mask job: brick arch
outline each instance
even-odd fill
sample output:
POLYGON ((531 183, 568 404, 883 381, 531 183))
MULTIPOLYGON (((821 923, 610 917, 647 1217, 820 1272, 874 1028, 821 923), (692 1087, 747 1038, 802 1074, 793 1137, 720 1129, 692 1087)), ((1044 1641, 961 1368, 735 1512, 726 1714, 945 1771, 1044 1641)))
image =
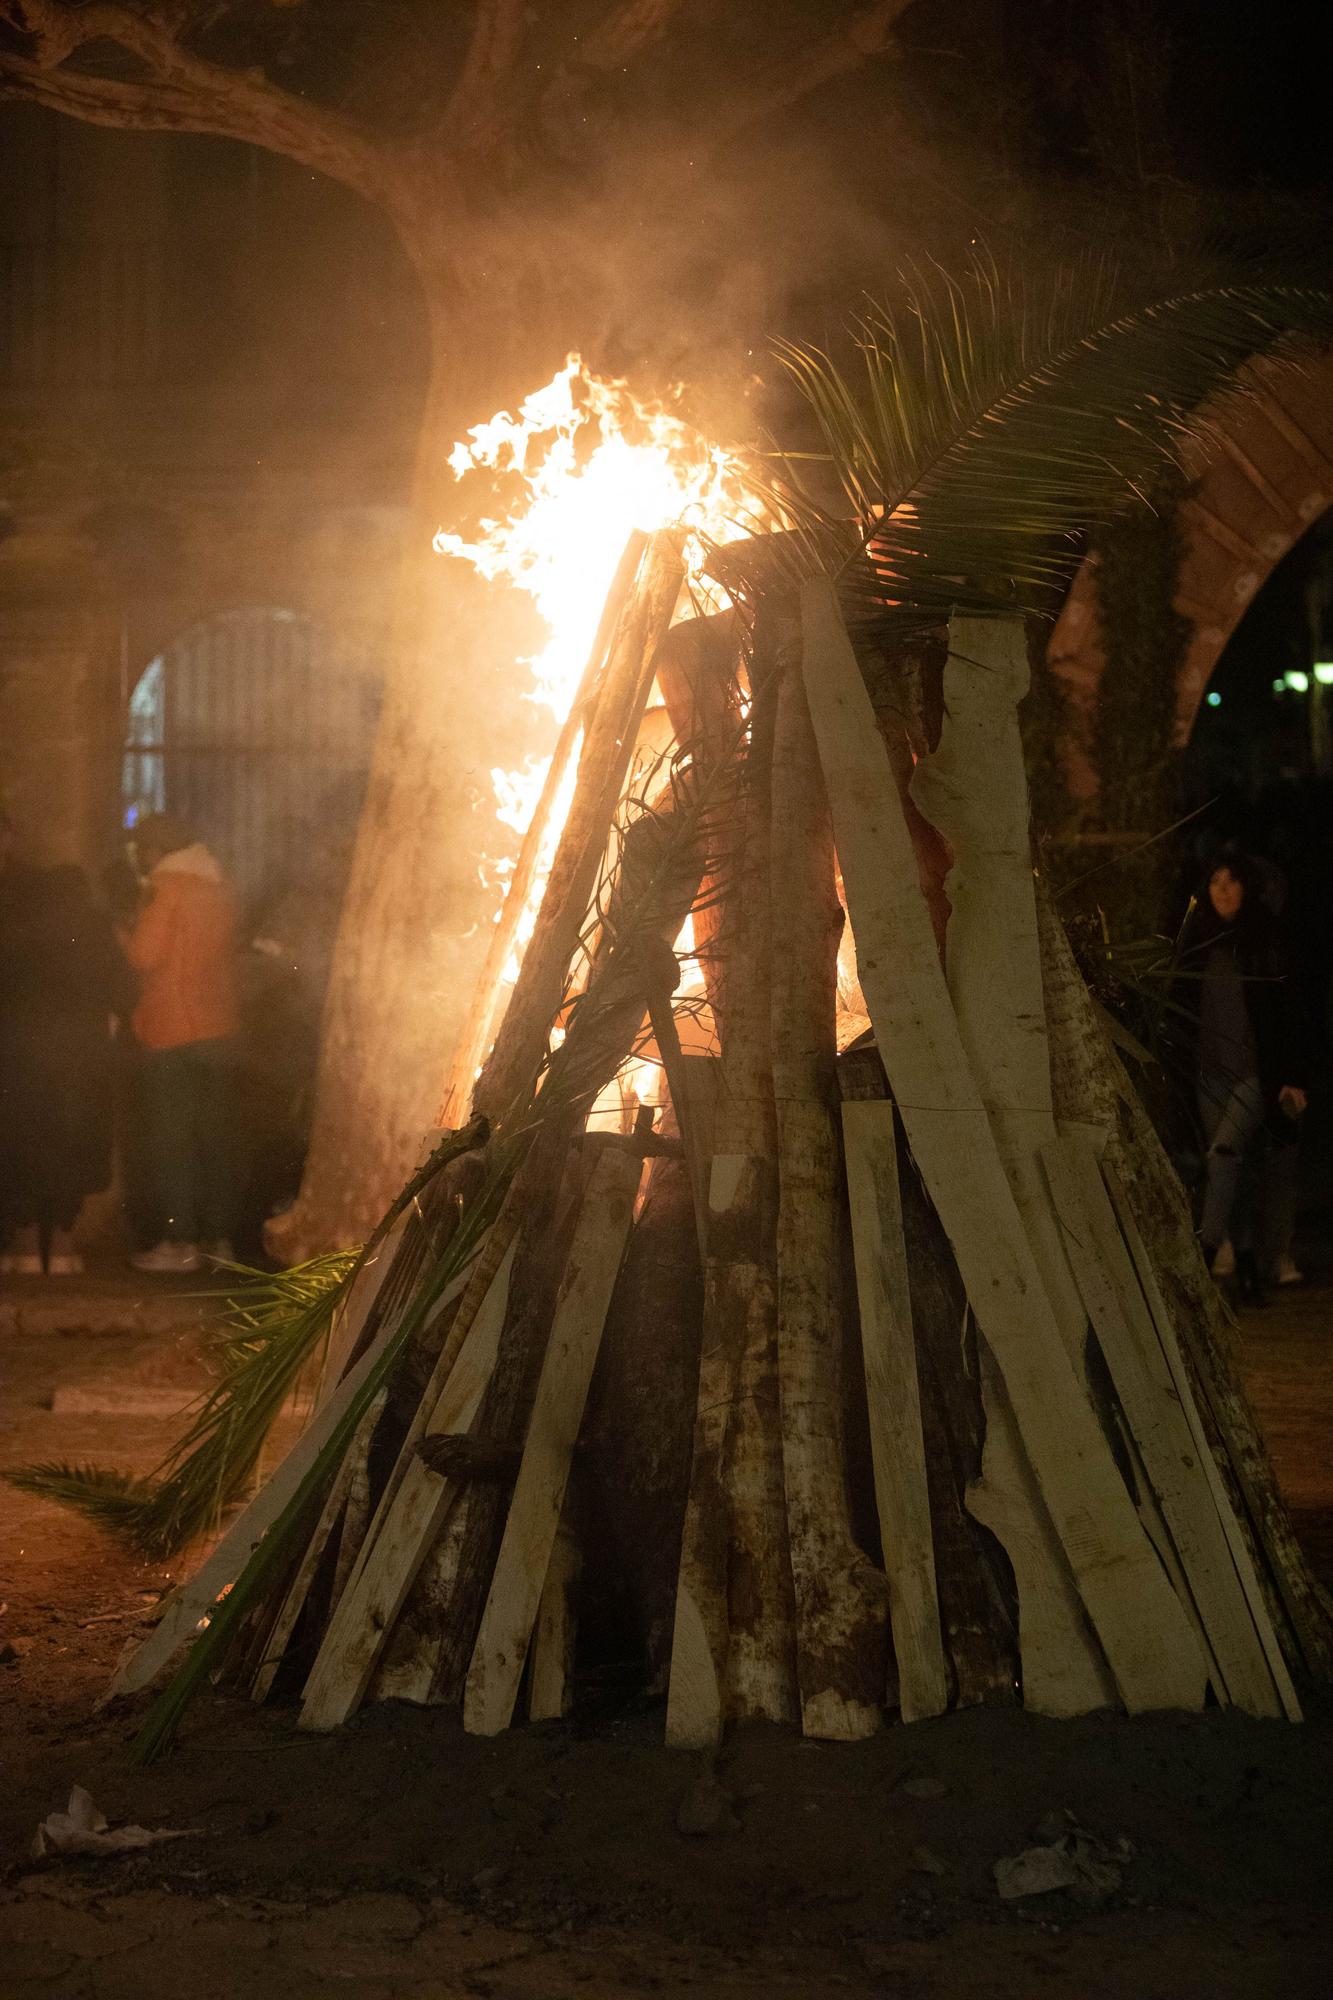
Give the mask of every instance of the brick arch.
MULTIPOLYGON (((1177 740, 1184 745, 1217 661, 1243 614, 1280 560, 1333 505, 1333 351, 1301 364, 1257 360, 1245 370, 1246 401, 1226 409, 1208 442, 1191 444, 1185 468, 1193 483, 1179 511, 1185 542, 1175 608, 1189 620, 1192 635, 1177 683, 1177 740)), ((1068 695, 1070 722, 1063 753, 1070 794, 1084 802, 1096 797, 1097 781, 1088 751, 1097 690, 1104 674, 1115 669, 1104 648, 1095 589, 1096 557, 1091 555, 1080 569, 1048 643, 1047 660, 1068 695)))

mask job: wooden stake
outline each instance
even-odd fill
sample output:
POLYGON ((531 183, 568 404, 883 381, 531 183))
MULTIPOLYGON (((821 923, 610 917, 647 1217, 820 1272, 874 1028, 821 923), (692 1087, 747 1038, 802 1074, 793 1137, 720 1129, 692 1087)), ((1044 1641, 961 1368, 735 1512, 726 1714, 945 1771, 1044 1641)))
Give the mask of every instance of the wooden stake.
POLYGON ((1200 1706, 1204 1670, 1193 1631, 1143 1534, 1048 1304, 958 1031, 924 901, 913 879, 914 859, 893 778, 831 586, 818 578, 803 590, 806 688, 830 797, 862 982, 881 1050, 913 1151, 952 1244, 978 1323, 1002 1370, 1026 1450, 1123 1698, 1130 1709, 1200 1706))
POLYGON ((1297 1540, 1252 1412, 1232 1373, 1224 1308, 1197 1248, 1187 1196, 1104 1031, 1056 913, 1045 893, 1038 899, 1057 1112, 1062 1119, 1103 1128, 1108 1135, 1104 1163, 1127 1239, 1144 1247, 1134 1255, 1147 1294, 1156 1286, 1202 1420, 1212 1426, 1214 1453, 1236 1484, 1233 1508, 1274 1628, 1291 1664, 1326 1682, 1333 1681, 1333 1620, 1297 1540))
MULTIPOLYGON (((946 976, 959 1030, 1051 1306, 1074 1368, 1082 1380, 1087 1313, 1067 1263, 1041 1171, 1037 1148, 1055 1137, 1030 848, 1028 791, 1016 710, 1030 679, 1023 621, 954 617, 944 677, 944 718, 937 750, 918 764, 910 790, 926 821, 941 835, 952 858, 944 884, 950 909, 945 936, 946 976)), ((967 1507, 999 1539, 1016 1571, 1024 1703, 1038 1712, 1065 1716, 1107 1706, 1115 1691, 1016 1430, 1013 1410, 997 1371, 982 1369, 987 1428, 981 1478, 968 1487, 967 1507)))
MULTIPOLYGON (((374 1366, 394 1329, 390 1322, 381 1327, 373 1343, 345 1375, 288 1454, 274 1470, 261 1491, 231 1527, 193 1577, 167 1600, 167 1606, 149 1638, 117 1669, 103 1701, 146 1688, 190 1636, 224 1590, 235 1580, 271 1525, 283 1513, 374 1366)), ((450 1283, 440 1305, 464 1292, 471 1271, 465 1269, 450 1283)))
POLYGON ((948 1704, 948 1673, 940 1627, 931 1518, 922 1433, 921 1410, 898 1177, 893 1108, 886 1099, 843 1101, 842 1118, 876 1496, 890 1597, 890 1617, 902 1718, 906 1723, 942 1713, 948 1704))
POLYGON ((527 827, 468 1016, 457 1044, 439 1118, 441 1126, 457 1126, 464 1119, 476 1082, 478 1069, 488 1053, 503 995, 503 976, 530 894, 554 809, 561 792, 580 733, 589 723, 598 694, 607 691, 599 685, 605 656, 645 553, 648 537, 636 529, 629 537, 604 607, 576 695, 560 731, 537 806, 527 827))
POLYGON ((532 1641, 529 1681, 529 1719, 535 1722, 561 1719, 570 1709, 577 1630, 577 1616, 573 1599, 581 1570, 581 1552, 566 1508, 562 1513, 540 1599, 532 1641))
POLYGON ((841 1259, 842 1180, 833 1107, 838 943, 845 919, 835 889, 832 831, 800 676, 787 672, 778 689, 772 784, 772 935, 782 941, 772 966, 772 1059, 778 1133, 778 1351, 784 1481, 796 1609, 797 1670, 805 1735, 839 1739, 863 1738, 878 1729, 886 1675, 888 1593, 886 1580, 854 1541, 847 1504, 842 1372, 841 1259))
POLYGON ((655 536, 650 543, 607 661, 604 689, 583 741, 575 790, 543 895, 537 924, 499 1030, 474 1093, 474 1105, 494 1119, 502 1118, 520 1096, 532 1088, 584 923, 652 681, 654 656, 670 625, 683 576, 681 557, 665 536, 655 536))
MULTIPOLYGON (((430 1471, 413 1450, 391 1503, 366 1540, 347 1585, 334 1610, 304 1690, 300 1728, 321 1732, 341 1725, 359 1705, 426 1554, 434 1542, 457 1493, 455 1484, 430 1471)), ((505 1315, 515 1244, 511 1242, 449 1375, 425 1418, 423 1434, 467 1430, 474 1420, 491 1373, 505 1315)))
POLYGON ((783 1485, 776 1332, 776 1136, 770 1053, 769 781, 774 713, 772 682, 756 678, 750 746, 738 816, 741 832, 719 924, 719 1082, 710 1186, 704 1324, 694 1451, 678 1587, 667 1717, 667 1743, 700 1747, 718 1740, 726 1718, 794 1721, 796 1713, 792 1590, 783 1485))
POLYGON ((470 1733, 492 1735, 509 1726, 559 1523, 570 1466, 614 1283, 625 1251, 642 1174, 643 1161, 628 1151, 602 1150, 588 1184, 560 1290, 535 1397, 520 1469, 465 1687, 464 1724, 470 1733))
POLYGON ((1224 1524, 1206 1480, 1212 1453, 1201 1453, 1123 1240, 1094 1154, 1086 1142, 1070 1137, 1054 1140, 1042 1152, 1054 1204, 1087 1307, 1121 1401, 1159 1500, 1215 1662, 1214 1682, 1217 1695, 1257 1715, 1281 1714, 1280 1701, 1228 1547, 1224 1524))

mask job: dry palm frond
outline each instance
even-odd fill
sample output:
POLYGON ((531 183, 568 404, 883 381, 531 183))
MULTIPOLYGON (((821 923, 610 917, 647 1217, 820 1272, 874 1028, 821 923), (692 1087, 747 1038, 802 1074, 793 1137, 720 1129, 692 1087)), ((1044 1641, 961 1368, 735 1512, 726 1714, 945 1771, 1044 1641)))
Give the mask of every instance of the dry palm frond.
MULTIPOLYGON (((771 563, 778 552, 792 581, 818 570, 837 574, 847 616, 858 621, 1053 608, 1082 556, 1084 536, 1148 490, 1188 436, 1206 435, 1230 401, 1245 399, 1242 365, 1261 352, 1291 352, 1333 333, 1333 295, 1305 287, 1243 283, 1128 301, 1112 269, 1100 262, 1020 271, 978 259, 961 279, 934 273, 912 279, 904 305, 873 307, 855 329, 859 366, 847 371, 819 349, 782 344, 778 352, 814 416, 825 447, 820 454, 778 456, 772 498, 794 528, 758 559, 771 563), (812 489, 814 467, 845 502, 840 507, 812 489)), ((712 563, 724 580, 743 576, 749 546, 713 551, 712 563)))

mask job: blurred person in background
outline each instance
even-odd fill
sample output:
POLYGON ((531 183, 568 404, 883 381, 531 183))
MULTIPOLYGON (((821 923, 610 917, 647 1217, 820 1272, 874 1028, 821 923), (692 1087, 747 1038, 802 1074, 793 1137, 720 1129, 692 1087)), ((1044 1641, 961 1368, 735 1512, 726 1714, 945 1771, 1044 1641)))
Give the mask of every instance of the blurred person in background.
MULTIPOLYGON (((1191 1020, 1197 1101, 1207 1147, 1199 1236, 1209 1267, 1220 1277, 1234 1268, 1242 1298, 1261 1303, 1263 1288, 1256 1229, 1263 1154, 1269 1134, 1294 1137, 1307 1103, 1310 1040, 1277 918, 1263 898, 1261 877, 1247 857, 1232 853, 1213 864, 1181 938, 1182 1000, 1191 1020)), ((1294 1215, 1294 1187, 1288 1200, 1294 1215)))
POLYGON ((125 1017, 132 1003, 133 987, 108 914, 95 900, 84 872, 74 865, 21 870, 10 864, 0 885, 0 1231, 4 1245, 0 1268, 17 1275, 71 1276, 83 1269, 71 1232, 85 1199, 111 1185, 115 1095, 114 1040, 117 1017, 125 1017))
POLYGON ((141 984, 132 1027, 143 1054, 140 1075, 146 1155, 162 1240, 131 1260, 144 1271, 178 1273, 198 1270, 205 1257, 230 1260, 236 1208, 234 1119, 238 1021, 235 969, 237 901, 216 859, 183 822, 168 813, 154 813, 137 826, 133 839, 138 868, 145 881, 145 900, 127 942, 127 954, 141 984))

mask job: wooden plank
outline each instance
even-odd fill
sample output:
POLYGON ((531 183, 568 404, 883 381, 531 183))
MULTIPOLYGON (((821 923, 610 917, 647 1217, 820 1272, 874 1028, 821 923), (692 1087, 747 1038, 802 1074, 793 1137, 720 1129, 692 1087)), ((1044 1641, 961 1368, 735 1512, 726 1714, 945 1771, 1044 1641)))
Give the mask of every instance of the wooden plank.
MULTIPOLYGON (((943 685, 944 719, 937 751, 918 764, 910 790, 919 810, 944 838, 952 858, 945 884, 950 910, 945 939, 946 975, 962 1041, 1059 1330, 1081 1382, 1086 1315, 1052 1214, 1036 1149, 1056 1135, 1030 847, 1030 807, 1017 709, 1029 682, 1026 633, 1021 619, 953 618, 943 685)), ((987 1430, 981 1477, 968 1488, 968 1509, 995 1533, 1013 1563, 1018 1590, 1023 1702, 1042 1714, 1067 1715, 1106 1706, 1114 1696, 1104 1657, 1084 1617, 1068 1564, 1027 1461, 1010 1402, 992 1368, 982 1371, 987 1430)))
POLYGON ((922 1433, 920 1397, 898 1179, 893 1107, 886 1099, 843 1101, 842 1118, 874 1479, 885 1567, 889 1582, 891 1627, 903 1721, 910 1722, 942 1713, 948 1705, 948 1677, 936 1593, 935 1562, 922 1433))
POLYGON ((267 1641, 251 1687, 251 1697, 257 1704, 266 1700, 330 1537, 347 1509, 351 1489, 359 1471, 363 1473, 370 1439, 385 1407, 387 1392, 381 1389, 364 1414, 333 1483, 318 1522, 267 1641))
MULTIPOLYGON (((429 1470, 412 1448, 390 1506, 372 1527, 330 1621, 304 1689, 299 1727, 314 1731, 330 1730, 344 1722, 360 1703, 426 1553, 432 1545, 457 1494, 457 1484, 429 1470)), ((506 1309, 516 1243, 511 1242, 455 1361, 421 1429, 425 1434, 468 1430, 474 1420, 493 1366, 506 1309)))
POLYGON ((1047 1298, 958 1030, 917 874, 902 805, 830 582, 820 577, 803 588, 803 673, 828 788, 864 994, 909 1142, 955 1253, 978 1324, 1002 1371, 1024 1446, 1124 1702, 1130 1710, 1201 1707, 1207 1673, 1193 1630, 1140 1526, 1047 1298))
MULTIPOLYGON (((190 1637, 224 1590, 236 1579, 267 1531, 287 1507, 391 1339, 396 1326, 391 1321, 382 1326, 371 1345, 313 1417, 307 1429, 270 1476, 265 1486, 223 1537, 193 1578, 171 1597, 152 1635, 117 1671, 102 1700, 135 1692, 147 1686, 190 1637)), ((436 1306, 439 1312, 464 1292, 469 1278, 472 1261, 450 1281, 436 1306)))
POLYGON ((315 1403, 317 1409, 335 1389, 360 1338, 393 1262, 412 1212, 409 1207, 399 1215, 383 1239, 366 1258, 354 1275, 347 1298, 335 1317, 321 1368, 315 1403))
POLYGON ((529 1681, 529 1719, 535 1722, 559 1719, 567 1713, 572 1699, 572 1679, 577 1628, 573 1594, 581 1569, 581 1553, 566 1507, 561 1516, 538 1608, 532 1642, 529 1681))
POLYGON ((559 1521, 571 1462, 606 1315, 631 1228, 644 1161, 632 1152, 608 1148, 601 1153, 589 1182, 561 1284, 519 1472, 465 1687, 464 1727, 473 1734, 495 1734, 509 1726, 559 1521))
POLYGON ((1158 1498, 1216 1666, 1216 1694, 1256 1715, 1280 1715, 1280 1701, 1240 1584, 1197 1447, 1092 1150, 1073 1139, 1056 1139, 1043 1149, 1042 1157, 1067 1249, 1117 1392, 1158 1498))
POLYGON ((1013 1567, 1018 1600, 1019 1655, 1023 1705, 1035 1712, 1056 1717, 1079 1715, 1115 1704, 1115 1684, 1086 1619, 1072 1575, 1023 1449, 1002 1377, 984 1340, 979 1343, 980 1368, 988 1422, 981 1477, 967 1491, 968 1511, 997 1536, 1013 1567))
POLYGON ((1108 1164, 1101 1171, 1151 1316, 1172 1381, 1204 1471, 1249 1610, 1287 1719, 1300 1722, 1303 1714, 1253 1560, 1206 1433, 1170 1312, 1162 1295, 1156 1271, 1142 1239, 1129 1199, 1113 1169, 1108 1164))

